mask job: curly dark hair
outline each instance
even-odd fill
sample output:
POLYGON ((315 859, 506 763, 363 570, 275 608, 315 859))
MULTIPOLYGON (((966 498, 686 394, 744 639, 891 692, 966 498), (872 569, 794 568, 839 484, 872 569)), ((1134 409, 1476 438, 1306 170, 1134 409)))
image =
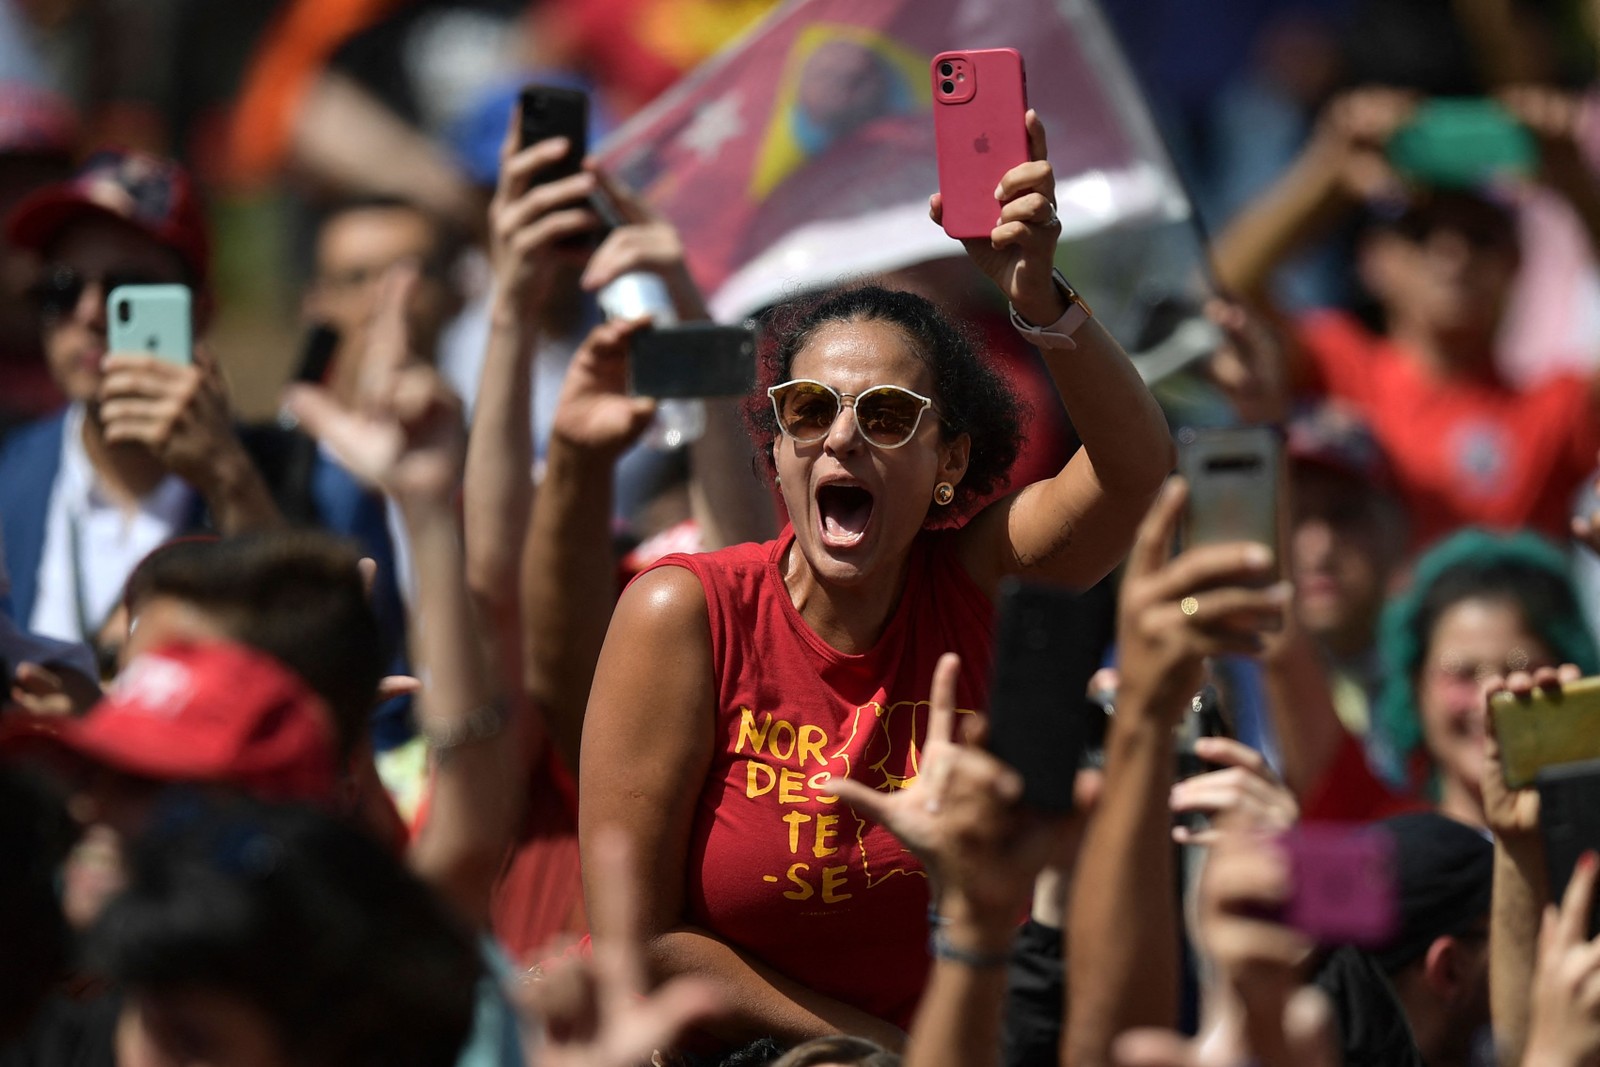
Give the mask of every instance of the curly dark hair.
POLYGON ((746 401, 744 415, 758 455, 770 478, 776 471, 771 448, 780 431, 765 389, 790 379, 793 361, 824 326, 837 322, 881 321, 899 328, 935 377, 934 399, 942 413, 941 432, 946 441, 965 432, 971 436, 970 460, 948 511, 963 514, 975 503, 1008 486, 1008 474, 1025 440, 1024 408, 1002 375, 983 356, 971 333, 953 323, 931 301, 914 293, 862 283, 780 305, 763 316, 763 334, 772 341, 764 347, 759 387, 746 401))

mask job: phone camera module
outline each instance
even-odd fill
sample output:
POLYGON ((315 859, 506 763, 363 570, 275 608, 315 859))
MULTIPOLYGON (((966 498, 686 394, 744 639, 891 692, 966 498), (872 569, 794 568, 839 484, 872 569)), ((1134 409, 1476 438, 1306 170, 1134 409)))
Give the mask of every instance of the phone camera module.
POLYGON ((940 65, 939 72, 942 78, 950 78, 954 71, 953 65, 949 62, 945 62, 940 65))
POLYGON ((117 311, 118 321, 125 324, 131 321, 131 302, 125 299, 118 302, 117 311))
POLYGON ((941 83, 941 92, 947 95, 953 94, 956 88, 954 82, 950 80, 946 80, 941 83))

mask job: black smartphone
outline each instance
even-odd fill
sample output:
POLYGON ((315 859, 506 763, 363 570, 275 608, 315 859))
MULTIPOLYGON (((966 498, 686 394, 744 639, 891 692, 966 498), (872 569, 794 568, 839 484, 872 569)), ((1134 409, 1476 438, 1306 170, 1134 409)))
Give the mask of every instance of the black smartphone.
MULTIPOLYGON (((1548 884, 1552 900, 1559 903, 1581 854, 1590 849, 1600 850, 1600 758, 1549 766, 1537 772, 1536 783, 1540 799, 1539 816, 1546 860, 1548 884)), ((1600 932, 1600 893, 1597 893, 1589 918, 1588 932, 1591 937, 1600 932)))
POLYGON ((630 356, 630 390, 636 395, 665 399, 742 396, 752 389, 755 381, 756 333, 751 325, 732 326, 699 322, 644 329, 633 335, 630 356))
MULTIPOLYGON (((588 96, 583 91, 533 84, 523 88, 520 98, 519 127, 519 148, 525 148, 540 141, 562 136, 570 142, 568 152, 560 161, 540 172, 535 181, 540 184, 554 181, 580 172, 588 141, 588 96)), ((566 248, 595 247, 613 230, 625 222, 616 206, 601 188, 589 197, 588 205, 600 219, 600 225, 594 231, 559 242, 566 248)))
POLYGON ((1103 717, 1104 712, 1089 705, 1086 688, 1100 658, 1078 596, 1058 588, 1008 579, 999 592, 994 674, 991 687, 989 751, 1023 775, 1025 803, 1041 811, 1064 813, 1072 811, 1074 781, 1082 760, 1091 713, 1103 717))
POLYGON ((303 342, 301 353, 293 379, 296 383, 321 384, 324 380, 340 340, 340 332, 330 324, 319 322, 310 327, 303 342))
POLYGON ((537 180, 542 183, 552 181, 578 173, 586 150, 588 125, 588 99, 586 93, 570 89, 532 84, 524 87, 520 95, 519 126, 519 148, 526 148, 541 141, 563 136, 569 143, 568 151, 560 161, 541 172, 537 180))

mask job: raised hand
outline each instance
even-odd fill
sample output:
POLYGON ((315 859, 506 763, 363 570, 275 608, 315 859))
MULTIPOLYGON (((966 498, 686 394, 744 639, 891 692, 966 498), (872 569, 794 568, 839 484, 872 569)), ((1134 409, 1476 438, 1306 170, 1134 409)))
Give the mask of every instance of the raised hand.
POLYGON ((1035 876, 1061 849, 1068 830, 1061 819, 1045 819, 1018 806, 1023 784, 1018 774, 985 751, 954 741, 956 681, 960 663, 956 654, 945 654, 935 666, 926 738, 918 753, 917 776, 907 788, 883 793, 851 779, 833 778, 830 788, 865 817, 887 827, 922 861, 941 897, 957 897, 965 909, 989 918, 1000 916, 1012 927, 1031 894, 1035 876))
POLYGON ((394 267, 385 278, 362 362, 354 404, 346 408, 323 388, 305 385, 294 386, 286 393, 286 405, 307 431, 325 443, 352 474, 403 504, 450 501, 459 488, 465 449, 465 434, 460 402, 433 369, 413 358, 405 309, 418 278, 414 265, 394 267))
POLYGON ((1286 360, 1281 340, 1261 317, 1253 314, 1242 304, 1216 299, 1208 303, 1205 310, 1208 317, 1223 330, 1224 341, 1207 363, 1207 372, 1213 382, 1224 394, 1243 423, 1271 424, 1285 422, 1289 405, 1286 360))
POLYGON ((1310 150, 1332 165, 1343 192, 1352 199, 1369 200, 1399 196, 1403 191, 1403 183, 1388 161, 1385 149, 1391 137, 1415 112, 1418 100, 1415 93, 1383 86, 1367 86, 1347 91, 1330 102, 1319 119, 1310 150))
POLYGON ((591 957, 566 956, 562 962, 521 987, 523 1005, 529 1017, 531 1035, 526 1052, 528 1062, 547 1067, 631 1067, 649 1061, 653 1052, 672 1042, 689 1024, 716 1013, 721 1004, 712 984, 692 976, 678 976, 651 992, 647 988, 643 948, 638 939, 640 904, 632 892, 631 858, 620 833, 603 834, 590 858, 599 869, 595 880, 597 929, 608 933, 594 937, 591 957))
POLYGON ((565 157, 570 147, 566 138, 552 138, 521 149, 517 145, 521 114, 513 114, 502 144, 500 173, 489 210, 490 256, 494 268, 499 295, 515 313, 538 314, 548 303, 557 274, 563 263, 582 263, 589 250, 580 244, 572 245, 571 239, 595 230, 601 223, 587 201, 598 185, 594 174, 585 171, 549 182, 534 182, 538 175, 565 157))
POLYGON ((1578 138, 1583 106, 1583 97, 1550 86, 1530 84, 1506 87, 1497 97, 1515 119, 1533 134, 1539 148, 1541 176, 1555 184, 1587 176, 1587 170, 1578 138))
MULTIPOLYGON (((1276 833, 1287 830, 1299 820, 1299 808, 1293 794, 1273 772, 1260 752, 1232 739, 1220 737, 1200 737, 1194 742, 1195 755, 1207 762, 1226 766, 1176 783, 1171 791, 1171 808, 1174 813, 1198 812, 1210 816, 1215 823, 1226 822, 1230 829, 1252 832, 1276 833)), ((1221 832, 1218 828, 1195 831, 1176 825, 1172 832, 1177 843, 1209 845, 1218 840, 1221 832)))
POLYGON ((645 321, 612 321, 594 327, 578 350, 566 374, 552 426, 553 437, 591 451, 612 455, 620 454, 644 432, 655 412, 655 402, 648 398, 630 396, 626 388, 630 338, 646 326, 645 321))
MULTIPOLYGON (((1066 304, 1051 280, 1055 251, 1061 228, 1056 209, 1055 177, 1048 159, 1046 132, 1036 112, 1030 108, 1025 117, 1031 160, 1010 169, 996 188, 997 223, 989 238, 962 241, 973 263, 995 283, 1026 321, 1042 326, 1055 322, 1066 310, 1066 304)), ((936 224, 942 221, 943 207, 941 193, 930 196, 930 216, 936 224)))
POLYGON ((1128 559, 1119 600, 1118 639, 1120 681, 1118 716, 1137 710, 1177 722, 1201 683, 1204 657, 1225 654, 1253 655, 1262 649, 1261 632, 1283 624, 1292 588, 1284 581, 1263 588, 1249 584, 1270 578, 1276 565, 1269 550, 1261 544, 1243 542, 1194 546, 1171 560, 1167 559, 1187 497, 1187 487, 1181 478, 1171 478, 1143 522, 1128 559))
POLYGON ((1529 1067, 1575 1067, 1600 1063, 1600 937, 1591 939, 1586 935, 1600 861, 1592 850, 1579 858, 1558 910, 1555 905, 1546 906, 1539 937, 1539 949, 1531 1000, 1531 1024, 1526 1052, 1522 1062, 1529 1067))
POLYGON ((269 493, 234 430, 221 372, 205 347, 196 346, 192 365, 178 365, 146 355, 114 353, 106 358, 95 410, 107 444, 140 446, 148 450, 164 466, 196 488, 206 499, 219 528, 226 534, 277 522, 280 517, 269 493))
POLYGON ((1534 840, 1539 832, 1539 796, 1536 788, 1511 789, 1506 785, 1500 749, 1489 708, 1489 699, 1498 692, 1509 692, 1521 698, 1531 696, 1536 689, 1556 689, 1581 677, 1581 671, 1576 665, 1566 664, 1558 668, 1542 667, 1533 672, 1517 671, 1505 678, 1495 674, 1482 680, 1482 698, 1486 729, 1485 749, 1480 792, 1489 829, 1501 840, 1513 844, 1534 840))
POLYGON ((624 222, 605 238, 589 260, 580 281, 585 290, 596 291, 622 275, 635 271, 646 271, 659 275, 665 282, 680 320, 689 321, 709 318, 703 296, 688 270, 685 247, 677 229, 617 180, 596 167, 593 172, 601 188, 624 222))

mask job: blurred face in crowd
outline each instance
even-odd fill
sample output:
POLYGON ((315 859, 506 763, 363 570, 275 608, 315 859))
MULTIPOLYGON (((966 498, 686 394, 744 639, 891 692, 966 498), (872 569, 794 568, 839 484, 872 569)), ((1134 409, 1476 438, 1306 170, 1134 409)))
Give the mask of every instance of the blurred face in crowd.
POLYGON ((1440 613, 1431 634, 1418 683, 1418 706, 1422 720, 1424 743, 1441 772, 1476 795, 1483 768, 1486 725, 1479 679, 1489 674, 1505 674, 1516 668, 1530 670, 1555 663, 1550 650, 1527 626, 1519 607, 1504 600, 1473 598, 1457 602, 1440 613))
POLYGON ((106 218, 87 218, 70 223, 52 243, 45 258, 44 281, 67 279, 83 283, 75 294, 72 286, 50 286, 41 301, 43 343, 50 371, 59 388, 73 401, 86 402, 93 398, 101 380, 100 363, 106 354, 106 282, 154 284, 184 283, 186 279, 181 259, 173 251, 128 224, 106 218))
POLYGON ((1353 657, 1373 645, 1375 626, 1398 550, 1397 520, 1373 494, 1372 487, 1352 476, 1312 464, 1296 464, 1293 475, 1294 514, 1291 531, 1290 558, 1297 595, 1297 610, 1302 626, 1337 655, 1353 657))
POLYGON ((818 577, 849 586, 900 565, 927 517, 938 481, 958 483, 966 467, 968 437, 943 440, 937 410, 925 410, 910 440, 896 449, 871 445, 860 432, 850 398, 876 385, 898 385, 940 403, 934 392, 934 375, 900 327, 879 320, 831 322, 821 327, 792 361, 790 378, 814 380, 848 395, 823 440, 803 445, 781 432, 772 446, 784 500, 796 532, 796 544, 818 577))
POLYGON ((431 359, 441 330, 456 308, 456 300, 446 280, 449 265, 440 261, 444 253, 439 227, 426 213, 402 204, 355 207, 335 214, 320 230, 316 247, 316 277, 304 303, 307 320, 326 323, 339 331, 340 342, 329 380, 336 393, 347 396, 353 390, 370 320, 375 311, 383 275, 392 267, 409 261, 418 265, 421 275, 410 309, 412 335, 418 356, 431 359))
POLYGON ((292 1061, 264 1013, 241 997, 197 986, 135 993, 128 998, 119 1017, 115 1037, 118 1067, 289 1067, 292 1061))
POLYGON ((1393 325, 1423 329, 1448 341, 1454 338, 1480 344, 1494 335, 1519 267, 1517 240, 1511 220, 1496 207, 1467 196, 1440 202, 1399 224, 1370 235, 1362 252, 1363 277, 1393 325))

